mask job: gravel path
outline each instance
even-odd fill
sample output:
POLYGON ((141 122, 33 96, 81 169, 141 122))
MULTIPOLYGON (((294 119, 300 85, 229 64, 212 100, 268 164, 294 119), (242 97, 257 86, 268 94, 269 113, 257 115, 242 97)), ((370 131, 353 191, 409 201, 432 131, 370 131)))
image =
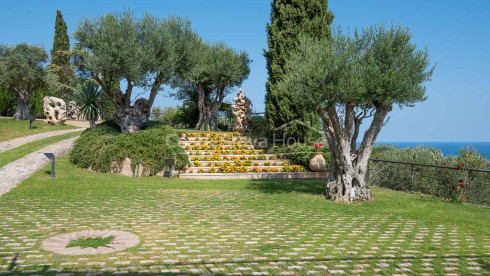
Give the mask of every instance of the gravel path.
POLYGON ((56 136, 70 133, 75 132, 79 132, 85 130, 84 128, 76 128, 78 129, 73 129, 57 131, 53 131, 22 137, 13 139, 8 141, 0 142, 0 153, 9 150, 23 145, 28 143, 46 138, 56 136))
POLYGON ((8 192, 20 183, 45 165, 51 161, 42 153, 47 152, 55 153, 56 158, 65 154, 72 148, 74 142, 78 137, 67 139, 46 147, 38 151, 34 152, 7 165, 1 168, 0 169, 0 196, 8 192))

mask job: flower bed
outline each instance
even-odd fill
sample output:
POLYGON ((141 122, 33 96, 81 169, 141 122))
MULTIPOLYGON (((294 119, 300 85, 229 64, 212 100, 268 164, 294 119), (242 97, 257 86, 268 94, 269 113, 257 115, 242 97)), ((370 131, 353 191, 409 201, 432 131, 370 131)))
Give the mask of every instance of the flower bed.
POLYGON ((266 173, 289 172, 305 172, 304 167, 299 165, 292 165, 288 164, 287 160, 283 160, 274 154, 265 154, 264 150, 256 150, 247 138, 238 133, 196 132, 198 133, 179 133, 180 141, 180 146, 185 149, 193 166, 187 170, 187 173, 266 173))

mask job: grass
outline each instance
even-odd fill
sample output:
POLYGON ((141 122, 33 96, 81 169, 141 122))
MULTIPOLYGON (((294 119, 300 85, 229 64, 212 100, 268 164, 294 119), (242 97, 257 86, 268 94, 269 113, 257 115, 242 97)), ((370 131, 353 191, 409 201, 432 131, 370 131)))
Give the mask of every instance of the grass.
POLYGON ((29 121, 22 121, 4 118, 0 118, 0 142, 7 141, 12 139, 30 135, 51 131, 72 129, 77 127, 69 125, 60 125, 62 126, 54 125, 50 125, 41 121, 37 121, 33 122, 33 129, 29 129, 29 121))
POLYGON ((109 244, 114 240, 114 236, 110 236, 105 238, 99 237, 91 238, 93 237, 81 237, 75 240, 71 240, 67 245, 66 247, 68 248, 72 247, 91 248, 97 248, 109 244))
POLYGON ((0 167, 7 165, 7 164, 25 156, 31 153, 39 150, 45 147, 63 140, 78 136, 80 135, 79 131, 74 133, 71 133, 50 137, 25 144, 16 148, 9 150, 0 153, 0 167))
POLYGON ((32 270, 47 274, 49 269, 62 269, 66 272, 99 272, 104 267, 113 267, 119 271, 160 273, 165 270, 188 274, 215 273, 220 274, 240 272, 246 274, 263 271, 273 275, 285 272, 304 276, 310 271, 326 274, 342 269, 346 274, 438 274, 456 273, 467 275, 474 272, 489 273, 490 253, 490 209, 455 204, 428 197, 373 188, 374 201, 340 205, 322 198, 323 180, 205 180, 152 178, 131 178, 82 170, 69 163, 65 156, 57 160, 57 179, 50 179, 46 167, 0 198, 0 265, 13 271, 32 270), (90 229, 96 230, 115 229, 132 232, 141 238, 140 244, 121 253, 77 257, 56 255, 39 248, 43 240, 54 235, 90 229), (11 265, 13 259, 23 265, 11 265), (105 263, 100 267, 90 263, 105 263))

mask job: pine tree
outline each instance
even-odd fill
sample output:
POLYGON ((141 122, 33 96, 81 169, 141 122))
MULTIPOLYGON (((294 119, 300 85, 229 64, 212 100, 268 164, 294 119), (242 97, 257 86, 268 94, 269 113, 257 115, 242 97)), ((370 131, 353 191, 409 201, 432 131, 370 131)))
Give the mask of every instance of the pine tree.
POLYGON ((268 51, 263 50, 267 63, 267 68, 269 77, 266 86, 267 93, 265 98, 266 114, 270 129, 281 129, 274 131, 275 137, 292 137, 299 138, 301 142, 306 137, 313 134, 304 124, 320 125, 317 113, 313 110, 307 108, 290 97, 286 91, 279 90, 276 85, 281 79, 284 73, 284 66, 291 51, 295 49, 298 37, 303 34, 318 38, 331 37, 331 31, 330 26, 333 20, 334 16, 328 9, 328 0, 274 0, 271 5, 271 22, 267 25, 268 41, 268 51), (282 128, 280 127, 295 120, 301 121, 303 124, 299 123, 290 124, 282 128))
POLYGON ((69 57, 66 52, 70 50, 70 44, 69 37, 67 31, 67 25, 63 18, 61 11, 57 10, 55 25, 55 31, 54 38, 53 47, 51 51, 52 60, 52 64, 60 66, 64 66, 69 65, 70 61, 69 62, 69 57))

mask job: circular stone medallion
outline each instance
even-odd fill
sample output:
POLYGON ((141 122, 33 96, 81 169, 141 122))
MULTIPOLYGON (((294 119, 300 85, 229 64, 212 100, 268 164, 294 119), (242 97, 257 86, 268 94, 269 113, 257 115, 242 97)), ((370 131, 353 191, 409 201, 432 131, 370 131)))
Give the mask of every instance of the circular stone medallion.
POLYGON ((140 240, 139 237, 134 234, 128 232, 111 230, 87 230, 83 231, 63 234, 51 237, 43 241, 41 248, 58 254, 68 255, 104 254, 119 251, 138 245, 140 240), (80 238, 106 238, 112 236, 115 238, 108 244, 96 248, 68 247, 67 246, 72 240, 76 240, 80 238))

